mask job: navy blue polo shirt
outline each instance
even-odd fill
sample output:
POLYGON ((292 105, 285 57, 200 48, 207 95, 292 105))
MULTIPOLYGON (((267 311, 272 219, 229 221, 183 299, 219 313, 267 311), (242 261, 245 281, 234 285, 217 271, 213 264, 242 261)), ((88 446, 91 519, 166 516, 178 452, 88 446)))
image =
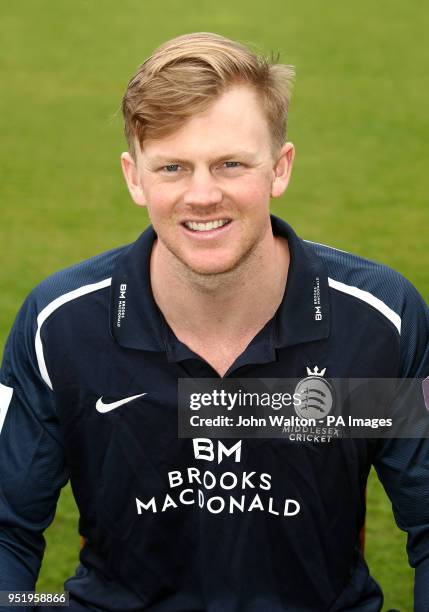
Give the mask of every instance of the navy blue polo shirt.
MULTIPOLYGON (((75 600, 93 610, 173 612, 264 612, 348 610, 379 611, 382 604, 382 592, 369 573, 358 544, 365 513, 364 491, 370 466, 374 464, 392 502, 397 523, 409 533, 408 548, 410 563, 416 567, 416 610, 425 610, 429 601, 429 452, 427 440, 333 440, 327 444, 298 444, 282 439, 223 441, 232 451, 219 460, 214 439, 211 453, 199 453, 198 440, 177 438, 177 388, 180 377, 217 378, 214 368, 175 337, 155 302, 151 291, 149 265, 155 233, 150 226, 135 243, 106 253, 49 277, 31 293, 18 315, 6 347, 0 381, 0 590, 34 589, 44 549, 43 530, 51 523, 60 489, 69 478, 80 513, 79 529, 85 540, 76 574, 64 584, 75 600)), ((291 259, 285 295, 278 310, 226 372, 225 378, 304 378, 308 367, 326 368, 328 377, 425 378, 429 371, 427 306, 409 282, 391 269, 344 252, 301 240, 285 222, 272 216, 273 233, 288 240, 291 259)))

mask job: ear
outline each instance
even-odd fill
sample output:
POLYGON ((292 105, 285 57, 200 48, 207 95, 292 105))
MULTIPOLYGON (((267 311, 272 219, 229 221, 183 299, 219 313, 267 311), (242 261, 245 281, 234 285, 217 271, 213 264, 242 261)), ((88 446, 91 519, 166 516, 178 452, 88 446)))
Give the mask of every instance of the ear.
POLYGON ((275 198, 280 197, 285 191, 288 185, 291 175, 293 162, 295 155, 295 149, 293 143, 287 142, 281 149, 276 163, 273 170, 274 174, 271 190, 271 196, 275 198))
POLYGON ((121 153, 121 166, 128 189, 133 200, 138 206, 146 206, 146 200, 140 180, 139 170, 135 161, 128 152, 121 153))

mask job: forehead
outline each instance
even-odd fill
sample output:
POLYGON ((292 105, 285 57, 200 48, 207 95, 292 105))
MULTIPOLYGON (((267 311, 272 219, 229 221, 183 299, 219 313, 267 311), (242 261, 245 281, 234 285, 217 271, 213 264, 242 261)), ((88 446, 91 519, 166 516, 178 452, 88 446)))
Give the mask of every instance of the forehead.
POLYGON ((272 144, 267 119, 257 93, 253 88, 243 85, 237 85, 230 88, 222 94, 203 112, 197 114, 171 134, 163 138, 144 141, 142 153, 144 157, 160 156, 165 155, 183 158, 190 157, 194 155, 212 157, 220 156, 227 152, 238 148, 256 150, 263 152, 270 150, 272 144))

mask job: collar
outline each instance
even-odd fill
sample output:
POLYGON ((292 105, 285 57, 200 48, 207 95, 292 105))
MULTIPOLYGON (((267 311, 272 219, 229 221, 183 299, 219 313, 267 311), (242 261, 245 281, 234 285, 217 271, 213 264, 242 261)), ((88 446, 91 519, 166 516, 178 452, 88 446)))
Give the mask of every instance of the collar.
MULTIPOLYGON (((150 257, 156 233, 150 225, 133 244, 128 247, 118 261, 112 275, 110 324, 112 335, 119 344, 127 348, 151 351, 175 352, 177 357, 184 352, 178 347, 185 347, 174 335, 154 300, 150 280, 150 257)), ((270 335, 272 347, 279 348, 322 339, 329 336, 329 316, 328 279, 323 263, 310 246, 300 239, 286 222, 272 215, 271 220, 273 233, 288 240, 290 255, 290 262, 286 290, 281 304, 274 318, 273 331, 270 335)))

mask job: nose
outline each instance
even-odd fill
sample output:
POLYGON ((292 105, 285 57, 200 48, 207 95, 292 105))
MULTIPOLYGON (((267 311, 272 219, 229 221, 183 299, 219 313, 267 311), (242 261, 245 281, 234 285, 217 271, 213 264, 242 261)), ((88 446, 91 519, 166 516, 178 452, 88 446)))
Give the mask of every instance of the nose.
POLYGON ((184 197, 184 203, 190 205, 212 205, 220 203, 222 200, 222 192, 211 173, 208 169, 204 168, 194 170, 190 178, 184 197))

